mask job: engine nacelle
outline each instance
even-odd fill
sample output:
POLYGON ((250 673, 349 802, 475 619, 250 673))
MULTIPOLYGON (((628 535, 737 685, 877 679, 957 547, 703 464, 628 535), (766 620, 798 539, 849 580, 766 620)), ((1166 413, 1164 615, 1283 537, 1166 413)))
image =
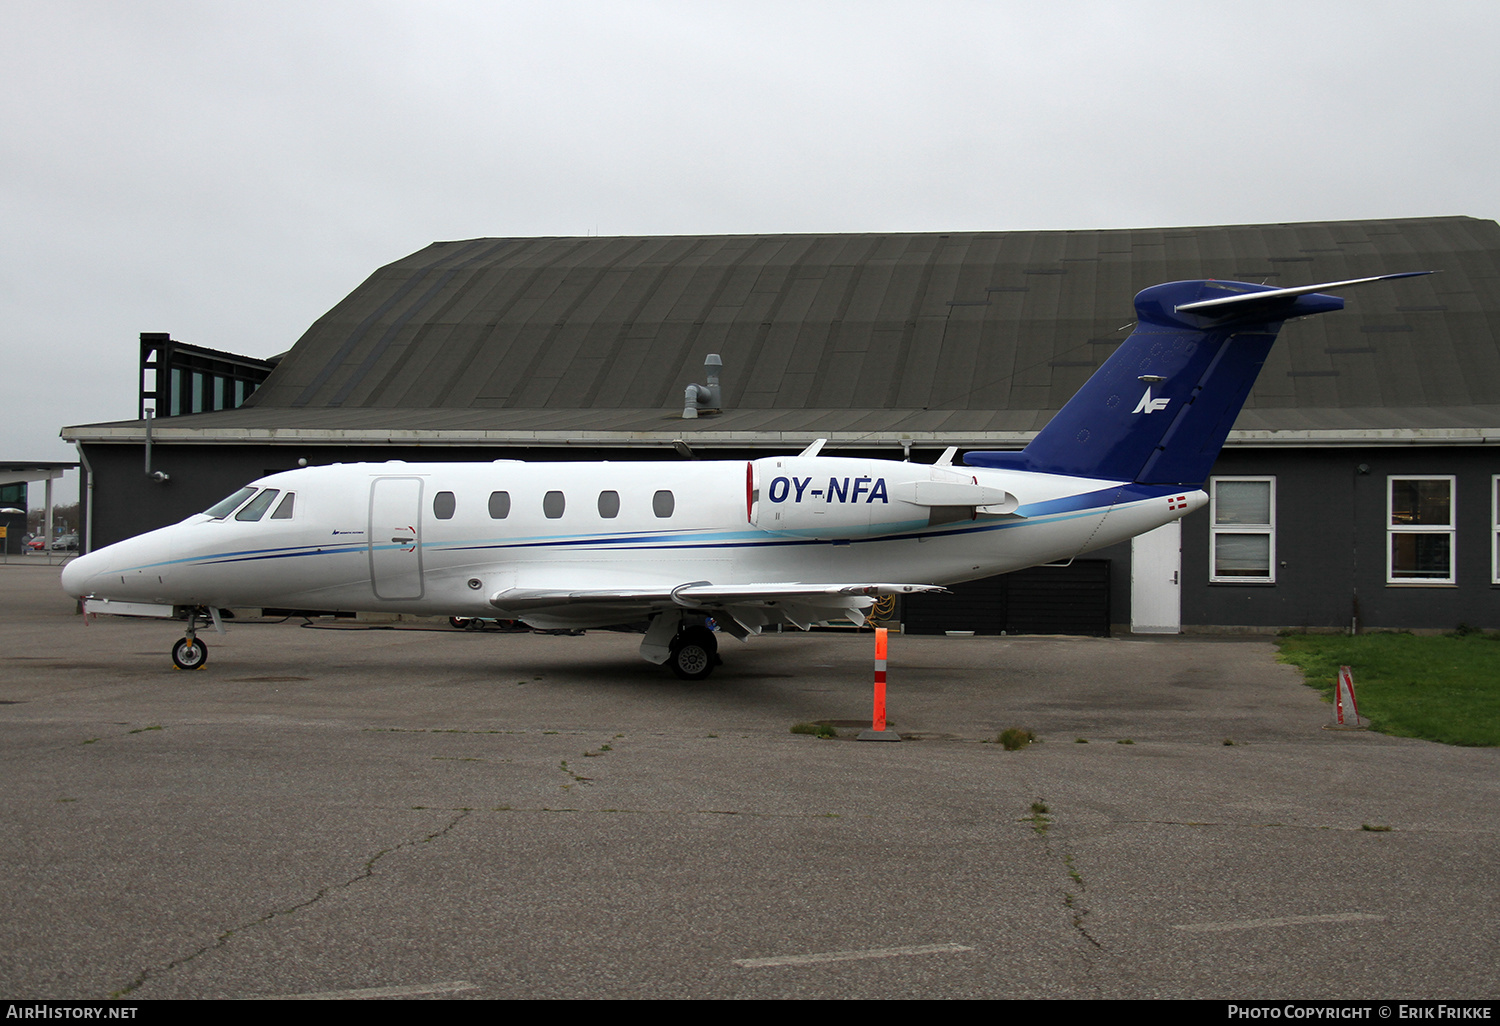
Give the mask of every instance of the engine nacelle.
POLYGON ((975 518, 977 512, 1010 513, 1019 505, 1015 497, 1000 489, 979 485, 973 475, 933 466, 866 459, 816 456, 764 457, 747 465, 747 518, 753 526, 772 533, 827 540, 886 535, 921 529, 935 524, 975 518))

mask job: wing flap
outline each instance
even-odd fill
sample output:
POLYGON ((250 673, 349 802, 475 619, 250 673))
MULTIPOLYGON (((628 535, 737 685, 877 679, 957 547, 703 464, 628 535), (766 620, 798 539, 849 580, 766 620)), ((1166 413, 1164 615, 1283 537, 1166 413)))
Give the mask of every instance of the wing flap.
POLYGON ((843 600, 853 597, 877 598, 887 595, 897 595, 946 590, 939 586, 920 584, 887 583, 754 583, 739 585, 715 586, 707 581, 679 586, 671 592, 676 603, 689 607, 721 605, 766 605, 792 601, 814 605, 837 605, 843 600))
POLYGON ((527 620, 529 614, 545 614, 554 619, 599 620, 602 624, 635 616, 647 616, 674 608, 706 613, 725 612, 752 634, 767 624, 784 620, 802 626, 824 619, 845 617, 862 624, 865 611, 881 596, 945 591, 941 586, 904 583, 839 583, 773 582, 721 585, 701 581, 685 583, 674 588, 570 589, 511 588, 494 593, 488 603, 497 609, 527 620))

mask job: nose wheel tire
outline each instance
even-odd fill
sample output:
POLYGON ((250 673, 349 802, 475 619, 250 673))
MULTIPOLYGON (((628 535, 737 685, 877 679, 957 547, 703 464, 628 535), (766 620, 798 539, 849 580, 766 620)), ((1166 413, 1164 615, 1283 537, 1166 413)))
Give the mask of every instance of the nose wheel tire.
POLYGON ((194 670, 202 668, 207 662, 208 656, 206 644, 198 639, 184 637, 175 644, 170 655, 175 667, 181 670, 194 670))

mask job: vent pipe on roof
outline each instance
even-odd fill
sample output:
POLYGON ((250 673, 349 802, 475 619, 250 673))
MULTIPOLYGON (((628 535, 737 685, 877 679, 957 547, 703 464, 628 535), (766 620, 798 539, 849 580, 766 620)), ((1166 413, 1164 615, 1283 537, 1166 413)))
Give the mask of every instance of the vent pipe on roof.
POLYGON ((700 413, 718 413, 722 408, 722 395, 719 374, 722 361, 718 354, 709 354, 705 359, 705 374, 708 384, 704 386, 695 384, 688 384, 685 389, 683 419, 696 419, 700 413))
POLYGON ((154 418, 154 410, 146 410, 144 413, 145 427, 144 468, 147 478, 159 484, 166 483, 170 478, 167 473, 152 470, 152 425, 154 418))

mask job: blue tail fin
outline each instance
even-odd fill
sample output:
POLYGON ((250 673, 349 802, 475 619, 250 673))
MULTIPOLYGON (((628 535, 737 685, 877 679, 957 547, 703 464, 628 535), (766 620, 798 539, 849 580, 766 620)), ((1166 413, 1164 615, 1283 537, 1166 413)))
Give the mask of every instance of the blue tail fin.
POLYGON ((1207 477, 1281 327, 1286 319, 1342 309, 1345 301, 1317 290, 1428 273, 1407 273, 1292 288, 1223 281, 1184 281, 1153 286, 1136 295, 1137 328, 1022 452, 971 452, 964 457, 967 464, 1166 485, 1200 485, 1207 477))

